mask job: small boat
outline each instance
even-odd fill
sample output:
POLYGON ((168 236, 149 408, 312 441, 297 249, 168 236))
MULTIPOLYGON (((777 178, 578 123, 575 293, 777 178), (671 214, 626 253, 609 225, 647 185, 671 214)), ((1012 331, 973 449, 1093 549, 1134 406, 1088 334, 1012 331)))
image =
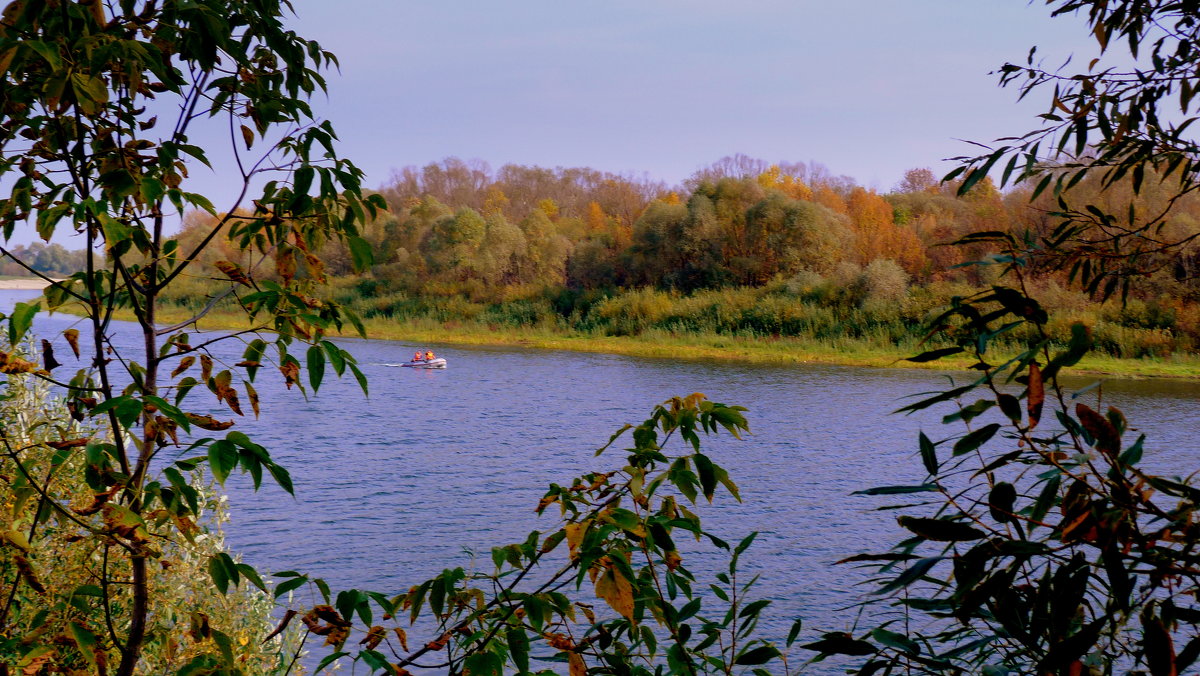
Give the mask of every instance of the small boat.
POLYGON ((445 369, 448 361, 444 358, 439 357, 432 360, 416 360, 398 364, 398 366, 403 367, 433 369, 445 369))

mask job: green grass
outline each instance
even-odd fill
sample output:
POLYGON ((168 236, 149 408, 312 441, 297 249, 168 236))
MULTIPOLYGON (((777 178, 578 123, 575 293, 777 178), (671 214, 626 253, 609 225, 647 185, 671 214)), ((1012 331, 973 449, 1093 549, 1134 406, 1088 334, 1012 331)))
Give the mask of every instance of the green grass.
MULTIPOLYGON (((758 364, 831 364, 852 366, 920 368, 941 370, 966 368, 972 361, 965 359, 947 359, 921 365, 903 360, 921 351, 914 339, 897 344, 881 339, 858 339, 845 337, 823 340, 787 337, 762 337, 709 334, 681 334, 652 329, 635 336, 609 336, 545 327, 516 327, 456 321, 444 322, 426 318, 398 321, 375 317, 363 320, 368 338, 429 344, 511 346, 535 349, 552 349, 642 357, 699 360, 735 360, 758 364)), ((1200 378, 1200 356, 1190 354, 1159 358, 1123 359, 1102 355, 1088 356, 1072 371, 1126 377, 1200 378)), ((216 310, 198 322, 206 330, 248 328, 246 317, 232 310, 216 310)), ((192 315, 182 309, 169 307, 159 312, 159 323, 170 324, 188 319, 192 315)), ((119 313, 118 318, 133 319, 119 313)))

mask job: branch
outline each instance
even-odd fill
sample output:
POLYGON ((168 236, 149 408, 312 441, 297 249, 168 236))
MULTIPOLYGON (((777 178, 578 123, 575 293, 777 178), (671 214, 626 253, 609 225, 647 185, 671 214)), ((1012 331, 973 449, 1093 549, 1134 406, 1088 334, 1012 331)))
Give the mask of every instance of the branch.
POLYGON ((233 293, 235 287, 231 286, 220 294, 213 297, 203 309, 199 313, 184 321, 170 326, 155 330, 156 337, 172 333, 189 325, 193 324, 206 315, 214 308, 216 304, 233 293))

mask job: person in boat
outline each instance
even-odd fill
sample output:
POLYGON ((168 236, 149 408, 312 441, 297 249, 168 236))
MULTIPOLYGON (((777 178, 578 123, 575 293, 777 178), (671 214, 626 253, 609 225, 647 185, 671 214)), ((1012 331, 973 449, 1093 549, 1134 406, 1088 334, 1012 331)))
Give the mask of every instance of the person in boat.
POLYGON ((422 352, 419 350, 417 350, 414 355, 412 361, 416 362, 417 361, 422 361, 424 358, 422 352))
POLYGON ((425 352, 425 361, 432 361, 436 358, 432 350, 430 350, 425 352))

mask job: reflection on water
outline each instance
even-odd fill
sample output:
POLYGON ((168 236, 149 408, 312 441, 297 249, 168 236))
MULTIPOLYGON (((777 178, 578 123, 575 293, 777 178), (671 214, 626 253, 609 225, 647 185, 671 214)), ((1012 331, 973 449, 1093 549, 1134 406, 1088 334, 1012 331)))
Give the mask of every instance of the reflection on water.
MULTIPOLYGON (((704 442, 740 486, 744 503, 724 499, 700 512, 710 530, 730 541, 756 529, 761 534, 748 555, 747 569, 762 573, 762 591, 777 599, 768 631, 781 636, 793 616, 802 615, 811 629, 847 628, 852 622, 857 573, 831 563, 856 552, 887 547, 898 535, 891 512, 870 511, 879 500, 849 495, 870 485, 916 483, 925 476, 915 455, 917 430, 944 437, 939 415, 889 416, 911 394, 945 387, 945 376, 925 371, 808 366, 777 367, 500 348, 469 348, 382 341, 346 341, 370 380, 370 396, 364 398, 353 380, 328 380, 318 395, 308 398, 282 388, 276 374, 264 368, 256 384, 263 400, 262 421, 241 421, 243 429, 269 448, 296 480, 296 499, 273 487, 252 494, 243 476, 229 481, 234 518, 228 541, 260 570, 297 569, 326 577, 332 583, 395 592, 469 559, 463 551, 478 551, 485 562, 492 546, 520 540, 530 529, 550 530, 554 523, 534 516, 533 509, 548 483, 623 464, 617 452, 595 459, 594 452, 620 424, 642 421, 653 405, 675 395, 704 392, 713 400, 747 407, 753 434, 741 442, 724 435, 704 442), (450 362, 445 371, 390 368, 384 364, 404 361, 416 347, 430 347, 450 362)), ((1149 435, 1146 460, 1162 472, 1185 473, 1200 460, 1191 430, 1200 408, 1200 384, 1181 381, 1106 381, 1103 401, 1121 407, 1135 426, 1149 435)), ((40 317, 36 328, 45 335, 65 329, 75 318, 40 317)), ((133 342, 132 325, 120 325, 121 340, 133 342)), ((223 354, 236 362, 242 348, 230 344, 223 354)))

